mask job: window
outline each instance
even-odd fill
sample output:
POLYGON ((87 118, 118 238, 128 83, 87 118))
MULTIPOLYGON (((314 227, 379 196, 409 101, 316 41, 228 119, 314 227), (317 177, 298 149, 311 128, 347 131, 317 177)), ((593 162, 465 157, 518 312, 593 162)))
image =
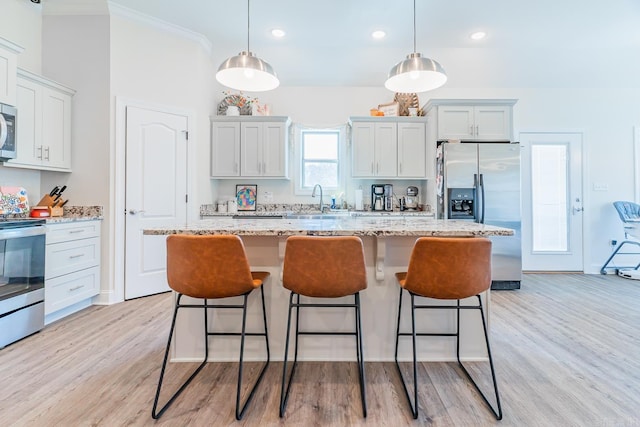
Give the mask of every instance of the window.
POLYGON ((320 184, 323 188, 330 189, 337 189, 340 185, 340 169, 339 165, 340 139, 340 130, 302 130, 301 135, 301 185, 302 189, 310 189, 316 184, 320 184))

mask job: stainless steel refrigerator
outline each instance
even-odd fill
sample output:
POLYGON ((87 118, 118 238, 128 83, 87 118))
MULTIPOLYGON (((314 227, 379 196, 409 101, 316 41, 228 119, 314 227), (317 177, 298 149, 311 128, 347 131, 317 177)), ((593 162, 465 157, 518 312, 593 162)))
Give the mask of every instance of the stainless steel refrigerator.
POLYGON ((490 237, 492 243, 492 289, 519 289, 522 275, 521 246, 520 156, 520 143, 453 143, 443 142, 437 148, 437 219, 460 219, 515 229, 515 236, 490 237))

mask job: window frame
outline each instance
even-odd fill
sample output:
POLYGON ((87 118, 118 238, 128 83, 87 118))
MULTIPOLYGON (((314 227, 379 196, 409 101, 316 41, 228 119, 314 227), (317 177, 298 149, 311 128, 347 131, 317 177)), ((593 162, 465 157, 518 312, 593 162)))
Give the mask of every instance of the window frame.
POLYGON ((294 178, 295 182, 295 195, 312 195, 313 186, 304 187, 304 165, 305 160, 304 155, 304 133, 310 134, 333 133, 337 134, 337 160, 312 160, 316 162, 336 163, 338 174, 337 179, 338 185, 335 187, 323 187, 323 191, 326 195, 330 192, 342 192, 345 188, 345 181, 347 173, 346 168, 346 148, 347 127, 345 125, 334 127, 300 126, 295 133, 296 137, 295 150, 296 165, 294 178))

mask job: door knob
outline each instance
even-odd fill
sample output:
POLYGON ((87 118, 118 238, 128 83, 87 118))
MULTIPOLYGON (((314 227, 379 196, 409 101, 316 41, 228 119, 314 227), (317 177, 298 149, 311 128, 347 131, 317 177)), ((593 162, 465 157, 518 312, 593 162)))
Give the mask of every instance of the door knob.
POLYGON ((132 215, 136 215, 136 214, 145 212, 144 210, 140 210, 130 209, 128 213, 132 215))

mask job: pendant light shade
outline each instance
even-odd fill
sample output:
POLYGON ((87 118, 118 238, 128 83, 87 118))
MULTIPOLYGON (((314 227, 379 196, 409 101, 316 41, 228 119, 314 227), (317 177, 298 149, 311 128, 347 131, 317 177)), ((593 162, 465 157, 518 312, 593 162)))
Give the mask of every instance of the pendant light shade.
POLYGON ((414 38, 414 52, 408 55, 406 59, 396 64, 390 71, 387 79, 384 86, 391 91, 402 93, 410 93, 423 92, 435 89, 443 85, 447 80, 446 74, 442 66, 437 61, 427 58, 416 52, 416 4, 414 0, 414 8, 413 12, 414 26, 413 30, 414 38))
POLYGON ((247 50, 225 60, 220 66, 216 74, 216 80, 221 84, 230 88, 243 91, 256 92, 272 90, 278 87, 280 82, 273 68, 270 64, 254 55, 249 48, 250 23, 249 18, 249 0, 247 0, 247 50))
POLYGON ((227 87, 238 90, 247 91, 266 91, 274 89, 279 86, 279 81, 273 68, 270 64, 260 59, 252 53, 247 51, 242 51, 236 56, 228 58, 220 66, 216 74, 217 81, 227 87))

